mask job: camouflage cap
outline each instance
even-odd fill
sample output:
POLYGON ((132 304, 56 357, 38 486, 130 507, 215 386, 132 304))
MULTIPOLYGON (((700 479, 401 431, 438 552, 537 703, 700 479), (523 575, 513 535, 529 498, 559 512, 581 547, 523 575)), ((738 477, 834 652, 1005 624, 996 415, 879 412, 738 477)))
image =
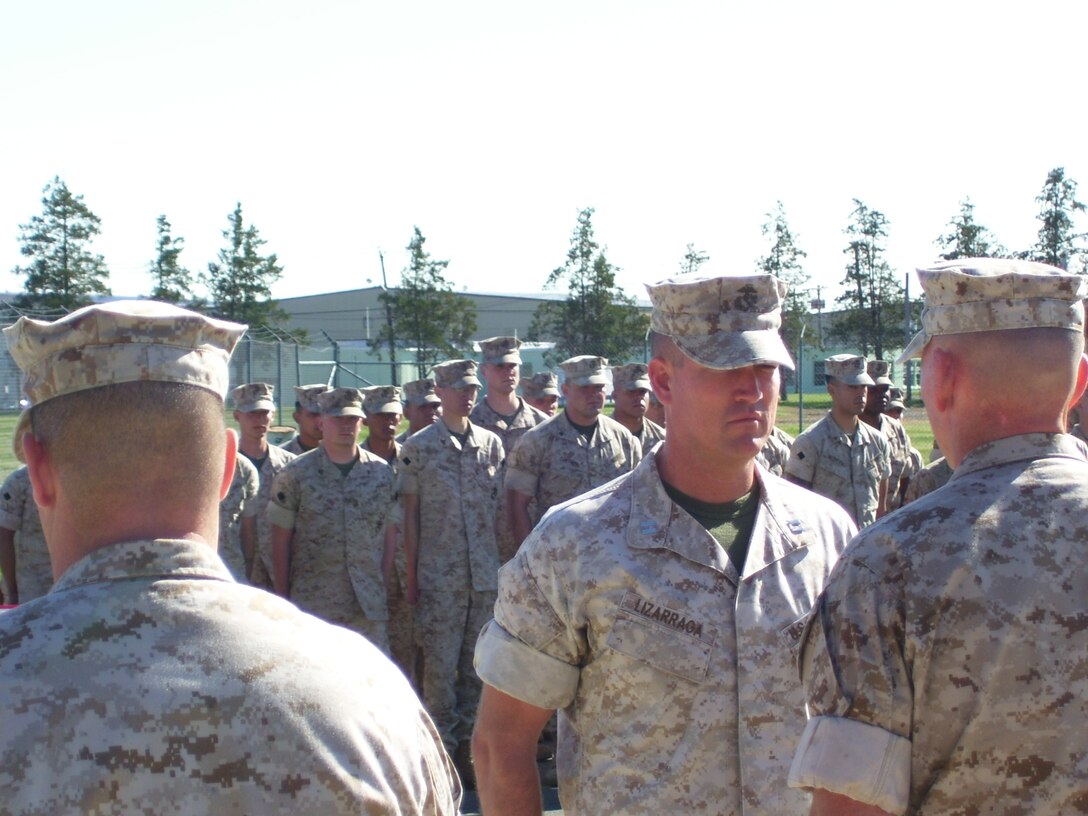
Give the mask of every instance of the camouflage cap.
POLYGON ((643 363, 629 363, 629 364, 612 367, 612 381, 614 390, 622 389, 626 390, 651 389, 647 365, 643 363))
POLYGON ((394 413, 399 414, 403 412, 403 408, 400 397, 400 389, 395 386, 374 386, 362 389, 363 399, 363 410, 367 416, 379 413, 394 413))
POLYGON ((320 409, 320 413, 324 416, 355 416, 360 417, 364 416, 362 407, 363 395, 359 389, 347 387, 340 388, 333 388, 320 394, 316 398, 320 409))
POLYGON ((793 369, 794 364, 778 332, 781 325, 781 305, 787 286, 773 275, 762 273, 708 278, 690 274, 681 275, 646 286, 652 302, 651 329, 669 337, 684 354, 702 366, 722 370, 733 369, 758 364, 771 364, 793 369))
POLYGON ((484 363, 492 364, 515 363, 521 363, 519 349, 522 341, 517 338, 510 336, 498 336, 479 341, 484 363))
POLYGON ((933 336, 1025 328, 1045 327, 1083 331, 1085 323, 1084 299, 1088 285, 1084 277, 1042 263, 1002 259, 985 258, 950 261, 917 271, 926 299, 921 321, 922 328, 899 357, 899 362, 921 355, 923 349, 933 336))
POLYGON ((297 403, 305 410, 315 413, 320 413, 320 409, 316 398, 320 394, 330 390, 331 386, 323 383, 298 386, 294 388, 297 403))
POLYGON ((905 410, 905 404, 904 400, 905 396, 903 389, 893 385, 889 390, 889 402, 886 410, 905 410))
POLYGON ((434 391, 435 384, 433 379, 429 378, 423 378, 403 384, 403 401, 407 404, 419 406, 429 403, 436 404, 441 402, 437 396, 434 391))
POLYGON ((521 387, 523 395, 533 399, 549 395, 559 397, 558 379, 555 373, 548 371, 540 371, 529 378, 521 380, 521 387))
POLYGON ((455 388, 465 388, 473 386, 480 386, 480 381, 477 376, 477 363, 472 360, 453 360, 443 362, 434 366, 432 370, 434 376, 436 387, 455 388))
POLYGON ((889 376, 890 368, 890 363, 883 360, 869 360, 865 369, 875 385, 886 385, 890 386, 894 384, 889 376))
POLYGON ((238 386, 231 391, 231 398, 234 409, 239 412, 246 413, 262 410, 275 411, 276 405, 273 399, 273 386, 266 383, 251 383, 238 386))
POLYGON ((228 359, 246 329, 245 325, 223 321, 157 301, 116 301, 84 307, 52 323, 24 317, 4 330, 12 357, 24 374, 23 389, 34 406, 63 395, 115 384, 144 381, 182 383, 204 388, 224 398, 229 384, 228 359))
POLYGON ((863 385, 870 386, 875 384, 872 378, 868 375, 866 360, 863 356, 845 354, 839 354, 825 359, 825 372, 827 376, 847 385, 863 385))
POLYGON ((567 359, 559 364, 565 376, 565 382, 578 386, 589 385, 608 384, 608 379, 605 370, 608 365, 608 359, 592 355, 580 355, 567 359))

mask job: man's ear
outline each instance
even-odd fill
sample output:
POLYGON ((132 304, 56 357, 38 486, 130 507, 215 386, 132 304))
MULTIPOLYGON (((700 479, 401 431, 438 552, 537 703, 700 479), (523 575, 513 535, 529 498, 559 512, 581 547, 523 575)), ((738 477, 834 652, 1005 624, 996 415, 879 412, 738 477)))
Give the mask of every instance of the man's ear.
POLYGON ((648 374, 654 393, 662 404, 667 405, 672 403, 671 386, 671 367, 668 361, 662 357, 654 357, 648 363, 648 374))
POLYGON ((23 433, 22 445, 36 504, 40 507, 52 507, 56 501, 56 475, 53 464, 45 447, 30 431, 23 433))
POLYGON ((226 440, 223 477, 220 489, 220 502, 225 497, 230 487, 234 477, 238 445, 238 439, 237 432, 233 429, 226 429, 226 440))
POLYGON ((930 368, 928 375, 933 377, 931 395, 937 409, 943 412, 952 408, 955 402, 955 395, 959 371, 960 362, 958 358, 951 350, 935 345, 929 352, 931 356, 930 368))

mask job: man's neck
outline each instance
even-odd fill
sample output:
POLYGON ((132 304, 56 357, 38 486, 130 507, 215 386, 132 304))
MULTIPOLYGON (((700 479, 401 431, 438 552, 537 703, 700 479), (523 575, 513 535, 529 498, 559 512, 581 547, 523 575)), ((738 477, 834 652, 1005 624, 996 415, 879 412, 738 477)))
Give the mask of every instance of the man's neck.
POLYGON ((856 415, 840 411, 833 407, 831 410, 831 415, 836 424, 842 431, 848 435, 852 435, 856 431, 859 424, 858 416, 856 415))
POLYGON ((600 413, 586 416, 582 415, 577 415, 571 412, 569 408, 564 408, 564 415, 571 424, 583 427, 590 427, 596 425, 599 419, 600 413))
POLYGON ((661 479, 688 496, 709 503, 723 503, 735 501, 750 492, 755 482, 755 465, 752 459, 738 459, 726 461, 713 456, 705 449, 688 448, 684 443, 674 440, 671 448, 667 440, 652 453, 661 479))
POLYGON ((864 411, 859 417, 860 420, 872 427, 879 429, 881 426, 881 413, 872 414, 864 411))
POLYGON ((309 450, 317 447, 321 440, 319 437, 312 437, 301 434, 298 435, 298 440, 301 446, 309 450))
POLYGON ((266 437, 261 437, 255 440, 242 438, 239 442, 239 450, 248 457, 255 459, 262 459, 267 455, 269 448, 266 437))
POLYGON ((355 460, 358 456, 358 445, 352 445, 350 446, 340 445, 331 446, 324 442, 322 446, 330 461, 336 464, 346 464, 355 460))
POLYGON ((395 441, 391 439, 387 440, 377 438, 372 435, 368 437, 367 443, 371 452, 387 461, 391 461, 395 455, 396 447, 395 441))
POLYGON ((500 393, 496 391, 489 391, 485 397, 485 401, 489 407, 497 413, 503 416, 509 416, 517 412, 520 406, 519 398, 512 391, 507 393, 500 393))
POLYGON ((467 417, 463 416, 454 416, 444 412, 441 421, 446 425, 447 429, 454 433, 463 434, 469 429, 469 421, 467 417))

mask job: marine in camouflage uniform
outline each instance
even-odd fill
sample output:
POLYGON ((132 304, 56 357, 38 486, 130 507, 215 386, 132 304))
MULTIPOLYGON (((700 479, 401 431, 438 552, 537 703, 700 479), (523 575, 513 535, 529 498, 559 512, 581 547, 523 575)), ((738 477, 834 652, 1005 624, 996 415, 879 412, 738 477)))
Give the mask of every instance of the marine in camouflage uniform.
POLYGON ((903 502, 904 506, 938 489, 948 482, 952 475, 952 470, 944 456, 940 458, 922 468, 912 476, 906 490, 903 502))
MULTIPOLYGON (((473 425, 486 429, 500 437, 504 451, 511 451, 518 440, 529 430, 547 420, 548 416, 514 394, 520 380, 520 340, 515 337, 495 337, 480 341, 483 360, 480 370, 487 385, 485 397, 477 402, 469 417, 473 425)), ((519 543, 512 528, 505 501, 499 501, 497 530, 500 564, 508 561, 516 551, 519 543)))
POLYGON ((219 555, 236 581, 247 583, 255 551, 258 510, 257 497, 259 490, 259 479, 256 468, 245 456, 236 456, 234 477, 226 495, 220 503, 219 555))
POLYGON ((554 709, 560 709, 559 778, 561 803, 567 816, 602 813, 689 814, 801 814, 807 812, 808 797, 789 791, 784 784, 798 721, 804 718, 802 690, 796 676, 796 645, 806 617, 838 555, 856 529, 843 511, 831 502, 756 468, 752 462, 770 428, 779 365, 793 365, 777 333, 783 284, 768 274, 708 279, 686 276, 648 288, 653 302, 654 358, 649 365, 654 388, 670 407, 670 434, 633 472, 561 506, 541 521, 512 562, 502 568, 495 616, 477 642, 477 668, 486 685, 474 745, 483 808, 528 803, 540 794, 529 785, 504 787, 533 756, 534 734, 554 709), (708 528, 684 507, 745 506, 747 522, 708 528))
POLYGON ((969 258, 918 271, 926 299, 921 330, 900 359, 921 354, 927 413, 954 472, 947 484, 862 532, 844 554, 807 629, 802 662, 811 719, 804 730, 789 783, 815 789, 814 812, 886 813, 965 814, 1066 814, 1085 811, 1088 757, 1083 727, 1088 718, 1088 627, 1083 625, 1088 585, 1085 519, 1088 515, 1088 465, 1082 445, 1061 432, 1065 406, 1083 374, 1084 279, 1038 263, 969 258))
POLYGON ((768 436, 766 442, 755 459, 772 473, 778 476, 783 476, 785 472, 785 467, 790 455, 790 450, 794 440, 789 434, 776 426, 768 436))
POLYGON ((828 389, 834 405, 824 418, 806 428, 795 440, 785 470, 787 478, 837 502, 861 528, 883 515, 891 470, 889 445, 883 435, 856 418, 865 407, 865 387, 873 383, 866 371, 866 363, 863 357, 844 354, 829 358, 826 362, 828 389))
POLYGON ((430 377, 405 383, 402 390, 402 400, 404 408, 404 416, 409 422, 409 427, 395 438, 398 443, 403 443, 409 437, 436 422, 441 413, 440 401, 434 391, 434 381, 430 377))
POLYGON ((295 387, 296 400, 293 417, 299 430, 297 434, 280 447, 298 456, 317 447, 321 441, 320 408, 317 402, 318 395, 331 389, 328 384, 312 384, 295 387))
POLYGON ((251 383, 238 386, 232 392, 232 401, 234 405, 234 417, 240 428, 239 454, 246 456, 257 469, 259 481, 256 553, 249 578, 252 585, 267 590, 273 590, 271 541, 272 535, 271 523, 267 514, 274 478, 295 455, 285 449, 267 444, 267 432, 270 419, 276 407, 273 398, 273 387, 265 383, 251 383))
POLYGON ((15 469, 5 480, 0 490, 0 563, 6 584, 5 601, 10 604, 25 603, 48 593, 53 584, 52 566, 26 466, 15 469))
POLYGON ((564 361, 561 366, 565 374, 563 389, 568 403, 562 412, 525 433, 509 454, 504 484, 508 508, 519 543, 543 514, 552 507, 630 471, 641 460, 641 447, 626 428, 603 414, 606 359, 590 355, 582 355, 564 361))
POLYGON ((387 542, 387 532, 398 520, 394 472, 382 458, 361 449, 355 440, 363 417, 361 392, 353 388, 334 388, 317 396, 323 423, 322 446, 289 462, 275 477, 267 514, 273 528, 273 559, 276 590, 306 612, 359 633, 384 652, 389 653, 387 596, 384 579, 384 561, 392 561, 392 541, 387 542), (331 420, 342 419, 354 429, 344 440, 331 420), (280 573, 286 573, 286 587, 279 580, 280 573))
POLYGON ((875 384, 867 388, 865 409, 858 419, 882 433, 888 442, 891 473, 888 479, 887 499, 886 504, 888 512, 901 506, 903 493, 913 472, 911 453, 911 441, 902 422, 886 414, 889 405, 893 383, 889 376, 890 364, 882 360, 870 360, 867 364, 867 373, 875 384))
POLYGON ((218 504, 233 455, 221 417, 229 352, 246 327, 148 301, 91 305, 50 324, 23 318, 5 332, 33 403, 35 437, 25 436, 27 461, 49 496, 41 511, 60 576, 51 593, 0 616, 0 709, 5 713, 0 734, 0 810, 12 813, 298 814, 305 813, 456 814, 458 790, 434 730, 400 673, 362 638, 300 612, 279 598, 235 583, 215 552, 218 504), (125 538, 132 522, 188 531, 188 539, 125 538), (176 435, 190 443, 176 450, 164 450, 159 435, 176 435), (120 422, 133 438, 117 441, 113 422, 120 422), (82 484, 78 496, 66 488, 70 482, 82 484))
MULTIPOLYGON (((421 655, 415 633, 415 606, 407 601, 407 558, 400 521, 393 526, 394 548, 393 566, 386 572, 386 591, 389 611, 388 630, 391 657, 404 673, 418 692, 422 678, 421 655)), ((403 407, 400 388, 395 386, 373 386, 362 389, 363 397, 364 424, 368 427, 367 439, 359 447, 385 460, 397 476, 401 445, 397 440, 396 431, 401 419, 403 407)))
POLYGON ((475 361, 447 361, 434 367, 436 390, 442 401, 443 419, 411 437, 402 445, 399 472, 409 573, 409 600, 419 599, 416 615, 417 636, 423 651, 423 700, 451 754, 471 736, 481 686, 471 663, 475 638, 490 615, 494 602, 499 563, 495 531, 500 473, 505 452, 497 435, 473 425, 468 419, 479 385, 475 361))
POLYGON ((646 363, 631 363, 625 365, 612 367, 613 401, 614 407, 612 418, 621 424, 639 440, 642 452, 646 453, 665 436, 665 429, 646 417, 649 396, 651 392, 646 363))

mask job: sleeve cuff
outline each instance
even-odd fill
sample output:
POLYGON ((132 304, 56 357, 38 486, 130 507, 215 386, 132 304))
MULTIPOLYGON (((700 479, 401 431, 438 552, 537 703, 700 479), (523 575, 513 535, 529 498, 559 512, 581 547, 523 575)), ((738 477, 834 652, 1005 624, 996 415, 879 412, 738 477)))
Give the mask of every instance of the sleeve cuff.
POLYGON ((911 752, 911 742, 874 725, 844 718, 819 716, 808 720, 790 768, 788 783, 790 787, 810 789, 819 788, 895 814, 905 814, 909 803, 911 752))
POLYGON ((535 496, 537 485, 537 478, 531 473, 513 468, 507 468, 504 478, 504 489, 511 489, 528 496, 535 496))
POLYGON ((482 681, 510 696, 540 708, 555 709, 564 708, 573 701, 580 677, 580 668, 533 649, 513 636, 492 619, 482 631, 476 645, 474 663, 478 675, 482 681))
POLYGON ((266 513, 266 518, 270 523, 285 529, 289 530, 293 529, 295 525, 296 513, 278 504, 274 501, 270 501, 267 506, 266 513))

